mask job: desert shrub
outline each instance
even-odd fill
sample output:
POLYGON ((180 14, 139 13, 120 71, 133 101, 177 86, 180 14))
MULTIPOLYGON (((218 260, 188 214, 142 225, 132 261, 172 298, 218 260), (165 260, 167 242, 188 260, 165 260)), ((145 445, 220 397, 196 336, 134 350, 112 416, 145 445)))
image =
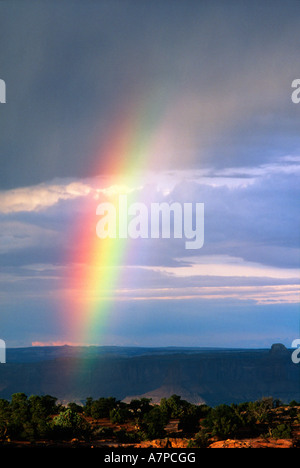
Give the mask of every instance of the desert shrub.
POLYGON ((52 397, 48 395, 44 396, 32 396, 28 398, 24 393, 17 393, 12 395, 12 398, 10 402, 2 400, 0 404, 0 436, 13 439, 33 440, 48 437, 51 431, 50 424, 50 415, 56 412, 56 398, 52 397))
POLYGON ((38 418, 45 418, 57 413, 59 411, 59 407, 57 405, 57 398, 47 395, 41 396, 33 395, 28 398, 31 414, 38 418))
POLYGON ((4 399, 0 399, 0 439, 6 437, 8 431, 8 427, 10 416, 10 406, 9 401, 8 401, 4 399))
POLYGON ((114 433, 114 429, 110 427, 98 426, 100 427, 96 427, 93 431, 93 437, 101 439, 110 438, 112 437, 114 433))
POLYGON ((86 416, 90 416, 96 419, 104 418, 108 418, 111 410, 118 406, 118 401, 114 397, 110 397, 106 398, 102 397, 94 401, 92 398, 88 398, 83 408, 84 413, 86 416))
POLYGON ((51 419, 51 415, 56 414, 58 410, 56 403, 57 399, 49 395, 39 396, 33 395, 28 398, 29 409, 31 417, 30 418, 31 428, 27 425, 27 432, 31 432, 31 439, 46 438, 50 435, 51 431, 50 423, 51 419))
POLYGON ((161 438, 165 436, 165 430, 164 428, 167 423, 169 419, 165 412, 158 406, 154 406, 149 412, 145 414, 140 427, 144 438, 150 440, 158 438, 161 438))
POLYGON ((75 412, 69 408, 67 408, 58 415, 54 417, 52 425, 53 430, 52 435, 56 438, 60 439, 83 438, 88 438, 91 433, 91 428, 90 424, 86 421, 82 415, 75 412))
MULTIPOLYGON (((292 419, 297 419, 298 414, 299 410, 298 411, 297 407, 291 406, 293 407, 289 407, 285 412, 286 416, 287 415, 292 419)), ((299 414, 300 416, 300 413, 299 414)))
POLYGON ((82 414, 83 412, 83 407, 74 402, 69 402, 71 403, 68 403, 67 407, 71 409, 74 413, 75 412, 82 414))
POLYGON ((131 414, 125 405, 124 407, 122 406, 110 410, 109 417, 112 423, 120 424, 124 423, 130 418, 131 414))
POLYGON ((29 403, 27 399, 27 396, 23 393, 17 393, 12 395, 12 399, 10 404, 11 410, 11 419, 19 424, 26 423, 30 418, 29 403))
POLYGON ((271 410, 277 407, 279 400, 274 400, 271 398, 263 398, 263 399, 255 401, 256 402, 249 402, 248 407, 248 414, 256 420, 256 422, 261 423, 270 423, 272 420, 274 416, 271 410))
POLYGON ((91 410, 93 402, 94 401, 92 397, 87 397, 87 398, 84 405, 83 406, 83 412, 85 415, 86 416, 91 417, 91 410))
POLYGON ((210 432, 212 436, 215 436, 221 439, 232 437, 236 436, 239 430, 244 426, 244 422, 234 407, 223 404, 216 407, 211 410, 208 415, 203 424, 206 430, 210 432))
POLYGON ((195 438, 190 440, 188 443, 188 448, 207 448, 210 442, 210 438, 208 433, 204 430, 202 429, 197 433, 195 434, 195 438))
POLYGON ((186 434, 193 434, 199 431, 200 417, 202 416, 203 412, 201 406, 191 405, 184 412, 179 419, 178 429, 180 429, 186 434))
POLYGON ((145 398, 143 398, 139 399, 132 399, 128 406, 129 411, 132 413, 133 417, 139 420, 143 419, 144 415, 150 411, 153 407, 151 404, 151 399, 145 398))
POLYGON ((290 425, 283 423, 282 423, 271 429, 270 430, 270 436, 275 439, 289 439, 292 437, 292 433, 290 425))
POLYGON ((141 437, 139 433, 137 432, 127 431, 124 429, 119 429, 121 430, 114 431, 114 436, 115 434, 116 440, 120 443, 135 443, 141 440, 141 437))
POLYGON ((182 400, 180 396, 179 396, 175 394, 168 398, 162 398, 160 402, 160 407, 168 416, 168 418, 180 418, 186 411, 190 406, 192 406, 190 403, 185 400, 182 400))

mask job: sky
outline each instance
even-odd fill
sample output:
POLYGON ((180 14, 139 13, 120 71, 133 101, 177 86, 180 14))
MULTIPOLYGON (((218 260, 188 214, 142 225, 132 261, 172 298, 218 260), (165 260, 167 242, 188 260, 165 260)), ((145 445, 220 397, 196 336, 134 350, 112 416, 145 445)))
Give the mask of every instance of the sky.
POLYGON ((289 346, 300 334, 300 212, 300 105, 291 100, 291 82, 300 77, 300 2, 296 0, 233 1, 149 0, 44 0, 1 0, 0 5, 0 78, 6 82, 6 104, 0 104, 0 335, 9 347, 68 344, 72 345, 268 347, 277 341, 289 346), (201 249, 186 250, 184 239, 144 238, 102 241, 96 234, 97 206, 103 202, 115 203, 122 193, 133 203, 141 203, 149 208, 154 203, 204 204, 204 245, 201 249))

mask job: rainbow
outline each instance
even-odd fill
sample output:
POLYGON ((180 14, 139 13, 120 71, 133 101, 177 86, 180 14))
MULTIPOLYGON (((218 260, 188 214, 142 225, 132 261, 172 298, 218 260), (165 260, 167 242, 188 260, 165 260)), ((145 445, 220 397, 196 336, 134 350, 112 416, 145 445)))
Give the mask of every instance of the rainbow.
MULTIPOLYGON (((101 200, 87 195, 82 214, 73 223, 71 241, 76 248, 76 255, 68 259, 68 264, 72 265, 72 271, 66 281, 62 315, 67 317, 64 327, 68 328, 67 333, 70 337, 70 341, 80 344, 102 344, 105 340, 105 324, 109 321, 113 320, 112 313, 115 303, 117 289, 124 273, 122 265, 126 264, 126 259, 132 252, 130 239, 99 239, 96 234, 96 208, 101 200)), ((118 116, 112 124, 111 130, 97 151, 100 166, 95 168, 94 173, 105 178, 105 190, 100 191, 110 195, 110 201, 121 194, 128 193, 140 186, 144 175, 155 158, 161 158, 168 138, 168 116, 165 111, 165 106, 161 100, 158 105, 156 100, 142 98, 131 106, 126 106, 123 112, 118 111, 118 116)), ((139 190, 134 190, 133 194, 136 198, 139 190)))

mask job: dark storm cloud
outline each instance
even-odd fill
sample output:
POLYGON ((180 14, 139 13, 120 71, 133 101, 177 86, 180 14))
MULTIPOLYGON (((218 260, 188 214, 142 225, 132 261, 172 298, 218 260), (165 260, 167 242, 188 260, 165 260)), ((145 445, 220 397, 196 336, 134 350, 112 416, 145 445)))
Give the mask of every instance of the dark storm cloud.
POLYGON ((296 1, 235 2, 149 1, 86 1, 38 2, 29 0, 22 2, 11 0, 0 3, 1 22, 0 71, 7 84, 7 104, 1 108, 1 157, 0 186, 6 188, 30 185, 60 177, 82 177, 94 175, 101 162, 98 147, 104 140, 119 110, 136 101, 141 102, 148 94, 159 101, 165 94, 170 95, 169 109, 180 96, 180 107, 175 105, 170 127, 179 150, 171 155, 171 167, 208 164, 217 166, 254 164, 299 148, 299 109, 290 102, 290 84, 297 76, 299 43, 298 20, 300 13, 300 4, 296 1))

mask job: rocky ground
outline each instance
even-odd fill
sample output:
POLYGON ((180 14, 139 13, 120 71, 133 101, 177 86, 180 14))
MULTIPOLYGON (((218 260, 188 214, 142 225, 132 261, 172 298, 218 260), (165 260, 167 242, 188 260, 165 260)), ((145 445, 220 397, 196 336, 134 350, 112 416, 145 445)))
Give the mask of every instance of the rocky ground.
MULTIPOLYGON (((47 441, 49 440, 31 442, 25 441, 10 441, 0 442, 0 448, 6 447, 21 448, 34 448, 38 447, 47 448, 101 448, 105 449, 110 448, 136 448, 147 449, 152 448, 157 449, 188 448, 195 438, 186 438, 178 429, 178 420, 175 419, 170 421, 166 428, 167 436, 166 438, 146 441, 142 441, 138 443, 124 443, 117 441, 115 437, 85 441, 77 439, 73 439, 69 441, 47 441)), ((283 448, 287 449, 294 448, 300 448, 300 423, 292 423, 292 432, 291 438, 283 439, 264 436, 221 440, 214 439, 210 440, 207 448, 283 448)), ((116 430, 126 430, 131 431, 135 428, 130 424, 114 424, 108 419, 98 419, 100 420, 89 421, 99 426, 109 428, 116 430)), ((280 418, 280 422, 290 423, 289 417, 284 415, 281 409, 276 410, 280 418)))

